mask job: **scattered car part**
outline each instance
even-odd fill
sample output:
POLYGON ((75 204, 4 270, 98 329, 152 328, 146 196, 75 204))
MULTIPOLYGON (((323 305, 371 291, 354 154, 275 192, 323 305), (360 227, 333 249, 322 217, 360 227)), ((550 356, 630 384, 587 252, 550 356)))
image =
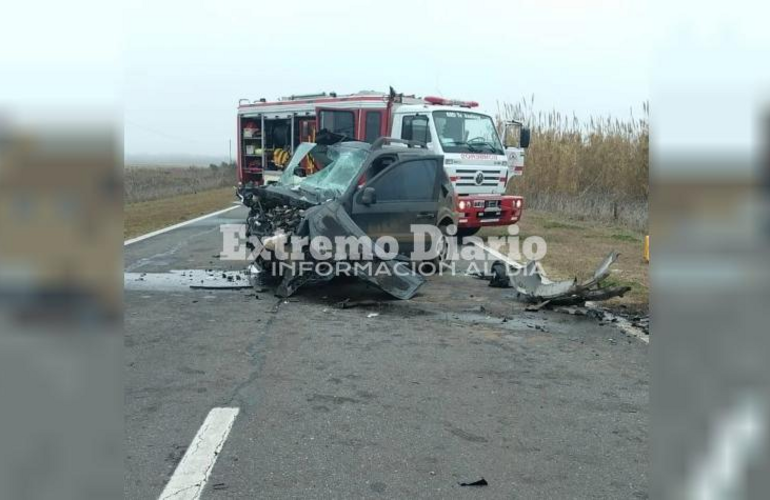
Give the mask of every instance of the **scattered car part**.
POLYGON ((250 289, 253 287, 250 285, 234 285, 230 286, 226 285, 219 286, 203 285, 190 285, 189 289, 198 290, 237 290, 250 289))
POLYGON ((479 479, 479 480, 471 482, 460 482, 459 485, 462 486, 473 486, 478 487, 482 486, 486 486, 489 484, 483 477, 479 479))
POLYGON ((566 280, 554 282, 547 278, 538 265, 538 261, 530 261, 525 266, 523 271, 518 271, 509 275, 510 284, 517 292, 525 297, 530 301, 534 301, 549 300, 570 295, 576 288, 577 279, 566 280))
POLYGON ((619 253, 613 250, 602 262, 589 279, 579 283, 576 278, 558 281, 553 281, 548 278, 538 261, 530 261, 523 265, 513 261, 514 265, 509 261, 497 261, 492 264, 490 275, 481 277, 490 280, 489 287, 514 288, 521 298, 532 305, 526 307, 528 311, 537 311, 549 305, 581 305, 588 301, 600 301, 624 295, 632 288, 625 286, 601 288, 599 284, 609 276, 611 265, 617 260, 619 253))
POLYGON ((346 309, 358 307, 377 307, 388 304, 373 300, 352 301, 349 299, 345 299, 333 305, 340 309, 346 309))

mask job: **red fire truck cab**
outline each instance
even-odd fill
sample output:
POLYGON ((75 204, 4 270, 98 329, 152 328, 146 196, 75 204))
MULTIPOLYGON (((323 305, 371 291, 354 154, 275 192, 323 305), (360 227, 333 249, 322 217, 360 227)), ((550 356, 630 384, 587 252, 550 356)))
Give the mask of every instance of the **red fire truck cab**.
POLYGON ((428 148, 444 157, 444 167, 455 189, 459 226, 463 234, 471 234, 484 226, 509 225, 518 221, 523 210, 524 198, 505 194, 507 186, 513 176, 522 175, 524 150, 528 146, 529 131, 516 122, 521 132, 516 144, 502 145, 492 116, 475 110, 477 103, 433 97, 421 98, 394 93, 365 91, 347 95, 328 94, 294 95, 274 101, 241 101, 238 106, 237 125, 238 147, 238 176, 241 183, 265 184, 277 179, 297 146, 303 142, 314 142, 318 133, 326 131, 354 140, 372 143, 378 138, 384 136, 424 142, 428 148))

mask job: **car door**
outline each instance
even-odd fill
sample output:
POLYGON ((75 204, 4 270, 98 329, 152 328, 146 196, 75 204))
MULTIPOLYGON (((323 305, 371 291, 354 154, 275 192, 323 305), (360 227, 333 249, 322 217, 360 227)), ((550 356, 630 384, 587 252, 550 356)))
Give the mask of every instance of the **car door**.
POLYGON ((389 166, 358 188, 353 198, 351 209, 351 217, 362 230, 373 239, 383 236, 392 236, 398 241, 400 253, 408 254, 412 251, 413 243, 412 224, 427 224, 436 225, 439 205, 439 173, 442 166, 442 156, 421 155, 399 161, 389 166), (373 192, 373 200, 366 197, 367 189, 370 198, 373 192))

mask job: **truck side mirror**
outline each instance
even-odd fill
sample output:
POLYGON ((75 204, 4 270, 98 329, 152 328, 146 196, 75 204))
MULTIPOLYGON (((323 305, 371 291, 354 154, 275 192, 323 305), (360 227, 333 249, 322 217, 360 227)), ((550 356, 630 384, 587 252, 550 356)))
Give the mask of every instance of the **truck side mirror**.
POLYGON ((376 203, 376 190, 372 187, 365 187, 361 195, 361 201, 363 204, 368 206, 372 204, 376 203))
POLYGON ((525 127, 522 127, 520 133, 520 147, 523 148, 528 148, 528 147, 530 143, 530 129, 525 127))

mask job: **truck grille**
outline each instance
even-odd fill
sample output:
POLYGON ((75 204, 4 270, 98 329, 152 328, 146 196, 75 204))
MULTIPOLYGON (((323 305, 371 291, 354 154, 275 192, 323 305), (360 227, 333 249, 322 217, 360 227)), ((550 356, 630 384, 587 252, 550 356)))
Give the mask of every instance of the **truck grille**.
POLYGON ((503 176, 498 169, 457 169, 456 172, 457 179, 456 186, 476 187, 491 186, 497 186, 501 177, 503 176), (479 172, 481 172, 481 183, 476 182, 479 176, 479 172))

